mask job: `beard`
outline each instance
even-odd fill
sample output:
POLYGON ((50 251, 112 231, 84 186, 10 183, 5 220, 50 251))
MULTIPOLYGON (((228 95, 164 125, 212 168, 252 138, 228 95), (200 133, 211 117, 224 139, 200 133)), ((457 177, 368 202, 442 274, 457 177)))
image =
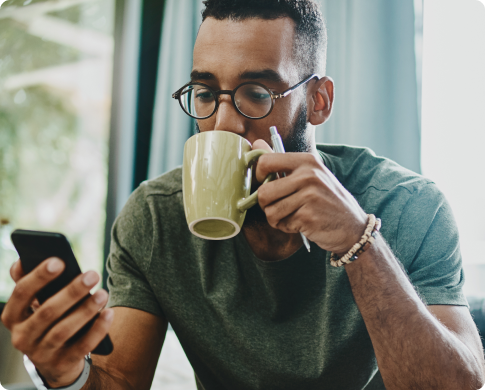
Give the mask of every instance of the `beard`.
MULTIPOLYGON (((307 111, 306 106, 304 103, 301 108, 292 130, 289 134, 283 141, 286 152, 307 152, 311 151, 311 147, 306 130, 307 126, 307 111)), ((258 203, 247 211, 243 226, 243 227, 251 229, 257 229, 260 227, 268 225, 266 215, 258 203)))

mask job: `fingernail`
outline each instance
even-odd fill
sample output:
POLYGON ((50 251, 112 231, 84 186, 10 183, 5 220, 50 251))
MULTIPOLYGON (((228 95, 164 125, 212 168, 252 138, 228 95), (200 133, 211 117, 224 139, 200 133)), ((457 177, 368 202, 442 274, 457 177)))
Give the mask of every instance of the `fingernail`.
POLYGON ((93 271, 89 271, 83 276, 82 280, 85 285, 89 287, 94 285, 97 283, 98 279, 98 278, 97 274, 93 271))
POLYGON ((109 309, 108 309, 103 313, 105 313, 104 316, 105 320, 109 321, 113 318, 114 314, 113 310, 109 309))
POLYGON ((61 260, 55 258, 50 260, 49 261, 47 267, 48 272, 53 273, 55 273, 61 270, 62 266, 63 265, 61 260))
POLYGON ((94 294, 94 301, 98 304, 103 304, 106 299, 106 293, 103 291, 99 291, 94 294))

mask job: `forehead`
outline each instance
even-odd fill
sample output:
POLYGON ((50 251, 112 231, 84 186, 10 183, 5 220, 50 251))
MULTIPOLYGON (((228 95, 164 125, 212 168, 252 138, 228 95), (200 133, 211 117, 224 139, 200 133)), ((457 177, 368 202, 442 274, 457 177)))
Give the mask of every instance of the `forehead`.
POLYGON ((218 79, 230 78, 249 70, 271 69, 279 73, 284 80, 292 80, 298 74, 293 56, 294 32, 294 22, 289 18, 281 18, 273 20, 266 20, 255 18, 239 21, 227 20, 218 20, 209 17, 201 25, 194 48, 193 65, 194 70, 213 73, 218 79))

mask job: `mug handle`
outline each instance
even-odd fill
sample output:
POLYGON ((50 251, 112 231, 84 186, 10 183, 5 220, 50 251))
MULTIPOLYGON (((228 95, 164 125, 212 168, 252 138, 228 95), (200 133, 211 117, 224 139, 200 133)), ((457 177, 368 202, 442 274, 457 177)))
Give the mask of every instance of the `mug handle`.
MULTIPOLYGON (((258 203, 258 192, 257 190, 246 198, 239 200, 237 204, 237 207, 240 212, 244 212, 258 203)), ((247 167, 256 160, 262 155, 270 152, 266 150, 261 149, 257 149, 247 152, 245 155, 245 162, 247 167)), ((270 173, 266 178, 263 183, 264 184, 268 182, 276 179, 276 173, 270 173)))

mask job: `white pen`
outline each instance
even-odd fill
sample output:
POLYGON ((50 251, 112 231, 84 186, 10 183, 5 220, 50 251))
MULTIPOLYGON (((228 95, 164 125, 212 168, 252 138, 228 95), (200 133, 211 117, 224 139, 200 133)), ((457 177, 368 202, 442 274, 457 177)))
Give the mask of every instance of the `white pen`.
MULTIPOLYGON (((270 129, 271 136, 271 140, 273 145, 273 148, 276 153, 285 153, 285 151, 281 137, 278 132, 276 126, 271 126, 270 129)), ((304 234, 300 232, 303 242, 309 253, 310 251, 310 245, 308 240, 304 235, 304 234)), ((284 172, 282 174, 284 178, 286 176, 284 172)))

